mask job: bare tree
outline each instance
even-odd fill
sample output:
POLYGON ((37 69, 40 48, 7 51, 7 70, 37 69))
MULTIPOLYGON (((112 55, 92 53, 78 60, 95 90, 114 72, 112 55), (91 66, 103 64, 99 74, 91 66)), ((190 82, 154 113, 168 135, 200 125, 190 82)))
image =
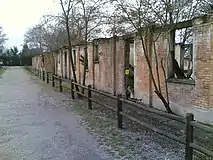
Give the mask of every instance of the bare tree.
MULTIPOLYGON (((157 11, 152 8, 156 6, 149 6, 150 1, 145 1, 139 0, 134 3, 132 2, 128 2, 124 0, 117 0, 116 2, 119 8, 126 14, 127 18, 130 22, 137 32, 138 37, 139 36, 143 50, 143 53, 148 66, 149 72, 150 78, 149 76, 150 82, 150 88, 152 88, 152 83, 153 83, 155 91, 154 91, 161 100, 163 103, 166 109, 169 113, 172 113, 172 111, 169 104, 169 97, 164 97, 164 95, 162 94, 159 75, 158 59, 156 51, 156 49, 154 49, 154 54, 156 62, 156 64, 157 78, 155 78, 153 71, 152 59, 153 53, 152 48, 154 40, 154 29, 153 24, 162 24, 166 22, 166 16, 162 16, 166 13, 158 12, 154 12, 157 11)), ((151 101, 150 100, 150 105, 153 97, 149 97, 151 101)), ((159 8, 160 11, 163 8, 159 8)), ((148 96, 152 96, 151 94, 148 96)), ((168 91, 168 89, 165 90, 168 91)), ((155 4, 158 5, 160 4, 155 4)))
MULTIPOLYGON (((76 8, 78 11, 76 22, 79 21, 77 22, 81 21, 82 22, 83 30, 84 48, 84 62, 83 79, 82 84, 85 85, 86 75, 86 71, 88 68, 88 40, 91 39, 92 35, 95 35, 99 30, 98 26, 99 27, 102 24, 103 20, 102 12, 104 5, 108 2, 105 0, 78 0, 78 5, 76 5, 76 8)), ((82 93, 84 93, 84 89, 82 87, 82 93)))
POLYGON ((0 47, 1 53, 4 48, 4 46, 7 40, 6 35, 3 31, 3 29, 0 25, 0 47))
POLYGON ((27 43, 30 48, 39 48, 40 52, 43 52, 43 42, 44 44, 42 37, 42 27, 38 25, 35 25, 35 26, 29 29, 25 34, 24 42, 27 43))
MULTIPOLYGON (((74 6, 76 5, 76 2, 71 0, 60 0, 60 4, 63 11, 63 19, 65 23, 67 33, 68 45, 70 57, 71 64, 73 76, 75 83, 77 83, 77 78, 76 76, 74 63, 72 53, 72 44, 70 30, 70 15, 74 6)), ((76 90, 79 91, 79 89, 77 85, 76 86, 76 90)))

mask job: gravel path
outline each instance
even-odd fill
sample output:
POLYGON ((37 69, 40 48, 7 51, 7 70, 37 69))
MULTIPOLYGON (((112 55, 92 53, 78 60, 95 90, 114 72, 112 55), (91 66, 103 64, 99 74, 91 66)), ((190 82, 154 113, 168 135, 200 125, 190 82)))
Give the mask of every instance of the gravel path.
POLYGON ((22 68, 18 67, 10 67, 3 75, 0 79, 0 160, 75 160, 101 160, 110 159, 110 156, 105 151, 82 126, 78 123, 75 115, 67 109, 66 103, 62 103, 58 100, 62 94, 55 92, 50 94, 42 88, 40 84, 36 81, 31 80, 30 76, 26 74, 22 68))

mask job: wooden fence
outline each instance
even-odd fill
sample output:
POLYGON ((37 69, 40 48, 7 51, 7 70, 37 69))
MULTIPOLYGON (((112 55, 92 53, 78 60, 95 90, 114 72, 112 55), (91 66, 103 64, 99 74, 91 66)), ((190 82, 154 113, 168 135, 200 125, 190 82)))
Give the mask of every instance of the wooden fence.
POLYGON ((193 158, 193 150, 195 150, 203 154, 212 158, 213 158, 213 153, 212 151, 200 146, 194 142, 194 128, 196 127, 197 128, 213 134, 213 128, 209 126, 202 124, 194 120, 194 115, 190 113, 186 114, 185 118, 180 116, 174 115, 161 111, 157 110, 153 108, 148 108, 142 105, 128 100, 121 97, 123 96, 120 95, 114 96, 98 90, 91 88, 91 85, 86 86, 76 83, 72 80, 66 79, 59 76, 54 75, 51 73, 38 70, 32 68, 26 67, 26 69, 36 75, 45 82, 45 79, 47 83, 52 82, 52 87, 54 87, 58 85, 60 92, 63 92, 63 87, 64 87, 70 90, 72 99, 76 98, 75 97, 75 93, 88 99, 88 109, 92 109, 92 102, 99 104, 117 113, 117 124, 118 128, 122 129, 123 127, 123 117, 125 117, 132 121, 133 121, 146 128, 164 136, 182 144, 185 145, 185 160, 192 160, 193 158), (141 121, 134 117, 129 115, 123 111, 123 103, 129 104, 131 107, 135 108, 139 111, 146 111, 155 114, 159 116, 165 117, 185 124, 185 134, 186 132, 185 138, 181 138, 157 128, 147 123, 141 121), (100 103, 100 102, 92 98, 92 92, 117 100, 117 108, 112 107, 108 105, 100 103), (88 90, 87 95, 83 94, 75 89, 80 87, 88 90), (63 85, 63 82, 66 82, 70 84, 70 87, 63 85))

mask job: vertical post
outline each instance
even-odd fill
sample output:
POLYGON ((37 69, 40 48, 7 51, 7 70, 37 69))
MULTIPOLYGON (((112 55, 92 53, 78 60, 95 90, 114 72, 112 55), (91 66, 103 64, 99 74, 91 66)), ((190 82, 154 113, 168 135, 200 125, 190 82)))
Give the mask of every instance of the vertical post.
POLYGON ((41 80, 41 70, 39 70, 39 77, 41 80))
POLYGON ((59 80, 60 93, 61 92, 63 91, 62 84, 62 77, 60 75, 59 80))
POLYGON ((116 90, 117 86, 116 85, 117 80, 116 77, 117 79, 116 72, 116 66, 117 68, 116 63, 116 59, 117 61, 116 56, 116 42, 117 40, 116 35, 113 35, 113 80, 114 78, 113 85, 113 95, 116 95, 116 90))
POLYGON ((73 100, 74 98, 74 82, 73 84, 74 80, 72 78, 71 83, 71 94, 73 100))
MULTIPOLYGON (((153 47, 152 49, 153 45, 152 42, 153 40, 153 36, 152 32, 150 28, 148 28, 147 39, 148 37, 147 49, 148 47, 148 55, 151 68, 153 67, 152 59, 153 53, 153 47)), ((149 107, 152 108, 153 106, 153 89, 152 78, 150 70, 149 73, 149 107)))
POLYGON ((42 73, 43 75, 43 81, 45 81, 45 71, 43 69, 42 73))
POLYGON ((56 87, 55 86, 54 78, 55 80, 54 75, 55 74, 52 74, 52 87, 56 87))
POLYGON ((186 141, 185 156, 185 160, 192 160, 193 158, 193 149, 194 148, 190 147, 190 143, 193 143, 193 127, 194 126, 190 125, 190 122, 194 120, 194 115, 190 113, 187 113, 186 116, 186 141))
POLYGON ((47 80, 47 83, 49 83, 49 74, 50 73, 46 72, 47 78, 46 76, 47 80))
POLYGON ((88 85, 88 109, 92 109, 92 104, 91 97, 92 99, 91 89, 91 85, 88 85))
POLYGON ((120 93, 117 98, 117 117, 118 121, 117 122, 118 128, 122 129, 122 124, 123 116, 119 113, 122 112, 122 101, 120 99, 122 96, 120 93))

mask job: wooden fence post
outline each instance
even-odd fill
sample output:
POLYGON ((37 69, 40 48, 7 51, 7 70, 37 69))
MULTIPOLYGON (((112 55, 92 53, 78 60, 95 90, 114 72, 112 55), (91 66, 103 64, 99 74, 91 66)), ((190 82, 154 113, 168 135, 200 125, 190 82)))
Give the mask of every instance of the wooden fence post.
POLYGON ((71 83, 71 96, 73 100, 74 98, 74 82, 73 84, 74 80, 72 78, 71 83))
POLYGON ((43 76, 42 74, 43 78, 43 81, 45 81, 45 71, 43 70, 42 72, 43 76))
POLYGON ((122 101, 120 99, 122 96, 120 93, 117 98, 117 121, 118 119, 117 124, 118 128, 122 129, 122 126, 123 116, 119 113, 122 112, 122 101))
POLYGON ((55 86, 54 78, 55 80, 54 75, 55 74, 52 74, 52 87, 56 87, 55 86))
POLYGON ((62 84, 62 77, 60 75, 59 80, 60 93, 61 92, 63 91, 62 84))
POLYGON ((190 147, 190 143, 193 143, 193 130, 194 130, 192 125, 190 125, 190 122, 194 120, 194 115, 190 113, 187 113, 186 116, 186 131, 185 129, 186 135, 186 140, 185 155, 185 160, 192 160, 193 158, 193 149, 194 148, 190 147))
POLYGON ((49 83, 49 74, 50 73, 46 72, 47 78, 46 76, 47 80, 47 83, 49 83))
POLYGON ((91 98, 92 98, 91 85, 88 85, 88 109, 92 109, 92 102, 91 98))

